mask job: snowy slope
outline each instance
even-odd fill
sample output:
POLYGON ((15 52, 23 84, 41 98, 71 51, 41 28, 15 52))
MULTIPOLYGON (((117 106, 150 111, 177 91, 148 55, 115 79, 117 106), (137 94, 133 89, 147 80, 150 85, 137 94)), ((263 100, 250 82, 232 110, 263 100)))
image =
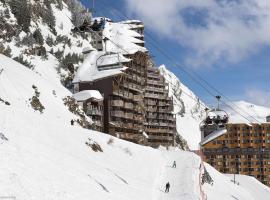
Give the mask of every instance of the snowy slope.
POLYGON ((173 96, 174 102, 174 112, 176 113, 177 121, 177 130, 180 135, 188 142, 189 148, 194 150, 199 149, 199 143, 201 140, 201 134, 199 129, 199 125, 203 118, 204 111, 205 107, 205 104, 199 100, 199 98, 187 87, 171 72, 163 65, 158 68, 165 78, 166 82, 169 83, 169 94, 173 96))
POLYGON ((241 175, 237 175, 236 180, 239 184, 240 185, 235 184, 230 180, 234 180, 233 179, 232 175, 225 175, 218 172, 212 167, 210 165, 206 164, 205 165, 207 170, 212 178, 213 178, 214 182, 213 186, 209 185, 210 184, 205 184, 203 188, 207 195, 207 200, 238 200, 242 199, 249 200, 269 200, 270 198, 269 191, 270 193, 270 188, 264 185, 252 177, 241 175))
POLYGON ((70 126, 70 120, 76 117, 69 112, 63 104, 62 98, 71 93, 59 84, 49 82, 44 78, 12 60, 0 55, 3 71, 0 77, 0 97, 11 104, 10 106, 0 103, 1 114, 0 119, 0 130, 1 134, 0 145, 0 194, 6 196, 15 196, 19 199, 90 199, 130 199, 159 199, 163 197, 164 184, 167 180, 175 183, 171 188, 171 192, 166 199, 174 199, 186 193, 188 199, 198 199, 197 192, 199 158, 191 153, 176 151, 168 152, 164 150, 156 150, 149 147, 143 147, 114 138, 111 144, 107 144, 111 137, 101 133, 83 129, 77 126, 70 126), (40 92, 40 100, 45 108, 43 115, 33 110, 29 104, 29 99, 33 94, 32 84, 35 84, 40 92), (104 152, 93 152, 85 143, 90 138, 100 144, 104 152), (175 173, 169 166, 174 159, 180 164, 184 159, 186 164, 179 166, 179 172, 175 173), (176 189, 183 184, 182 190, 176 189), (56 95, 52 94, 54 89, 56 95))
MULTIPOLYGON (((10 106, 0 102, 1 113, 0 118, 0 196, 14 196, 18 199, 41 200, 55 199, 59 200, 78 199, 84 200, 88 199, 99 200, 109 199, 114 200, 128 199, 132 200, 167 199, 174 200, 178 199, 191 200, 196 200, 200 198, 199 187, 199 172, 200 158, 193 153, 176 150, 155 149, 141 146, 114 138, 108 135, 84 129, 76 125, 70 126, 70 120, 76 118, 63 104, 62 98, 71 93, 59 83, 51 82, 45 77, 34 72, 4 56, 0 55, 1 66, 3 70, 0 76, 0 96, 3 100, 8 101, 10 106), (37 87, 40 93, 40 100, 45 108, 42 114, 33 110, 29 103, 29 98, 31 98, 34 92, 32 88, 33 83, 37 87), (86 143, 90 139, 98 143, 104 152, 94 152, 86 143), (171 183, 170 193, 164 193, 164 186, 167 181, 171 183), (177 168, 170 168, 174 159, 177 164, 177 168)), ((239 200, 248 200, 253 198, 247 198, 247 189, 250 185, 244 186, 239 192, 217 189, 214 182, 214 186, 205 186, 208 196, 222 196, 226 194, 237 195, 239 200)), ((211 167, 212 178, 220 184, 226 184, 231 187, 235 187, 211 167)), ((261 191, 262 186, 258 184, 257 188, 261 191)), ((269 192, 265 191, 266 196, 270 196, 269 192)))
POLYGON ((244 101, 237 101, 224 106, 223 107, 224 110, 229 114, 230 118, 230 123, 251 123, 249 122, 258 123, 258 122, 262 123, 266 122, 266 116, 269 116, 270 114, 270 108, 262 106, 260 106, 244 101), (248 119, 243 118, 241 115, 245 116, 248 119))

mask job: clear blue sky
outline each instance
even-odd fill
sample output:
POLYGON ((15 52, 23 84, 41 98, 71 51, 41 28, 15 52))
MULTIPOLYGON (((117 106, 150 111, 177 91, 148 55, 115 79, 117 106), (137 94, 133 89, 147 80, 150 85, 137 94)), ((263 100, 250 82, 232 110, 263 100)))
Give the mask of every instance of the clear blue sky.
MULTIPOLYGON (((162 49, 168 53, 182 66, 197 73, 221 92, 233 100, 244 100, 263 105, 270 106, 270 36, 270 31, 265 24, 270 23, 270 17, 268 18, 270 11, 270 5, 261 10, 259 5, 255 13, 254 9, 254 5, 251 5, 230 0, 233 4, 226 5, 212 4, 207 0, 203 3, 182 3, 178 0, 95 0, 95 11, 94 16, 105 16, 110 18, 115 21, 126 20, 122 13, 130 19, 140 19, 146 24, 146 30, 158 43, 162 49), (269 8, 268 13, 264 13, 266 8, 269 8)), ((151 45, 151 39, 146 35, 146 45, 153 56, 157 65, 164 64, 179 77, 180 80, 198 95, 201 99, 207 103, 211 104, 215 101, 210 95, 188 76, 178 67, 172 66, 169 60, 165 57, 151 45)), ((91 8, 94 0, 81 0, 84 5, 91 8)))

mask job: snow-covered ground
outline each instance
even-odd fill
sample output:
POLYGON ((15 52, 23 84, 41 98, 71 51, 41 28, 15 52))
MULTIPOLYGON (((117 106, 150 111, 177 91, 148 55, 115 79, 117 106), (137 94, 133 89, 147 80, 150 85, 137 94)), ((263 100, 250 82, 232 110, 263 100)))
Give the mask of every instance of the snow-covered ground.
MULTIPOLYGON (((18 199, 47 200, 90 199, 97 200, 112 199, 110 200, 167 199, 174 200, 178 199, 191 200, 200 199, 199 184, 199 172, 200 158, 193 153, 176 150, 155 149, 141 146, 118 139, 102 133, 83 129, 77 125, 71 126, 70 120, 76 118, 63 103, 62 98, 72 94, 60 84, 54 81, 50 82, 47 77, 36 73, 0 54, 0 60, 2 72, 0 76, 0 97, 5 101, 9 101, 9 106, 0 101, 0 164, 0 197, 14 196, 18 199), (34 111, 30 104, 29 99, 34 95, 33 85, 37 86, 40 95, 39 99, 46 109, 42 112, 34 111), (94 152, 86 143, 98 142, 104 152, 94 152), (164 193, 165 184, 168 180, 171 184, 170 193, 164 193), (177 168, 170 168, 174 160, 177 164, 177 168)), ((243 185, 240 190, 223 175, 219 173, 211 167, 207 167, 214 181, 214 186, 206 185, 204 187, 209 199, 216 199, 224 196, 223 200, 234 199, 233 196, 240 200, 257 199, 249 196, 246 188, 253 187, 249 185, 243 185), (224 190, 224 185, 229 188, 224 190)), ((254 180, 253 184, 259 185, 254 190, 252 194, 262 191, 262 186, 254 180)), ((267 189, 264 196, 269 197, 270 193, 267 189)))
POLYGON ((207 170, 214 181, 214 185, 205 184, 203 188, 207 195, 207 199, 210 200, 238 200, 242 199, 247 200, 269 200, 270 198, 270 188, 264 185, 255 179, 255 178, 243 175, 237 175, 236 180, 239 184, 240 185, 232 183, 233 177, 233 175, 225 175, 220 173, 213 168, 209 165, 205 164, 207 170))

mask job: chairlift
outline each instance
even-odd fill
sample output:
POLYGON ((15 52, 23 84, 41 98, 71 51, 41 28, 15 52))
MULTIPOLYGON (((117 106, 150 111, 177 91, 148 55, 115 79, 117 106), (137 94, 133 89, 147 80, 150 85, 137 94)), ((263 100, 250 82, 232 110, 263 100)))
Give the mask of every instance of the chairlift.
POLYGON ((105 49, 105 53, 100 56, 96 59, 96 65, 97 67, 100 71, 105 70, 118 68, 122 68, 123 66, 122 62, 120 60, 120 53, 108 52, 106 47, 106 43, 109 39, 106 37, 102 40, 104 41, 105 49), (117 62, 111 64, 105 65, 100 65, 99 66, 98 61, 101 60, 107 56, 109 56, 110 55, 117 55, 117 62))
POLYGON ((218 104, 216 108, 212 109, 207 108, 205 109, 206 115, 205 119, 200 123, 200 129, 202 134, 202 138, 204 138, 216 131, 226 130, 227 122, 228 124, 229 117, 226 111, 221 109, 220 106, 220 102, 221 96, 216 96, 216 97, 218 104))

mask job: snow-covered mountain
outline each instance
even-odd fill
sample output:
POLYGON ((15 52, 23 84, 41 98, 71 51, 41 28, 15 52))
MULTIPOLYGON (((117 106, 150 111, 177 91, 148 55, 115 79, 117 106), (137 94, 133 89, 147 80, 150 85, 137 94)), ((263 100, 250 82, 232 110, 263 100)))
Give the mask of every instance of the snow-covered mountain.
POLYGON ((177 130, 180 135, 186 140, 188 145, 190 149, 194 150, 199 149, 199 143, 201 140, 201 134, 199 129, 199 125, 203 119, 205 111, 204 110, 206 106, 190 89, 186 86, 171 72, 163 65, 159 67, 160 73, 164 76, 166 81, 169 85, 169 95, 173 96, 174 104, 174 111, 176 115, 177 123, 177 130))
POLYGON ((262 106, 260 106, 244 101, 236 101, 238 102, 229 103, 221 107, 228 113, 230 117, 229 122, 232 123, 265 123, 266 121, 266 116, 269 116, 270 114, 270 108, 262 106))
POLYGON ((223 200, 233 199, 244 200, 256 200, 259 194, 266 200, 270 199, 270 189, 253 179, 249 178, 239 185, 233 184, 230 179, 218 172, 210 166, 206 165, 207 170, 214 181, 213 185, 205 184, 200 187, 200 168, 201 158, 192 153, 178 150, 155 149, 138 145, 109 136, 109 135, 81 128, 78 124, 71 125, 70 120, 77 118, 64 104, 63 98, 72 94, 58 82, 48 81, 48 77, 37 73, 11 59, 0 54, 1 71, 0 78, 0 96, 3 101, 0 102, 0 191, 1 197, 8 198, 49 200, 47 199, 68 200, 78 199, 85 200, 90 198, 95 200, 102 199, 120 200, 157 199, 175 199, 194 200, 201 199, 202 192, 206 194, 208 200, 218 199, 223 200), (45 108, 41 111, 35 110, 31 102, 36 93, 33 84, 37 90, 39 102, 45 108), (164 185, 169 181, 171 185, 170 193, 164 193, 164 185), (178 165, 175 169, 170 167, 174 159, 178 165))
POLYGON ((91 39, 87 34, 73 33, 72 29, 76 23, 82 23, 82 21, 86 16, 90 17, 91 15, 82 5, 78 0, 54 0, 38 1, 16 0, 2 0, 0 3, 0 27, 1 31, 0 36, 0 53, 1 53, 16 60, 30 68, 34 71, 40 74, 48 74, 49 71, 57 69, 58 73, 49 73, 55 77, 50 77, 51 80, 59 81, 59 76, 62 83, 67 86, 72 80, 74 75, 74 71, 82 61, 82 49, 89 46, 91 39))

